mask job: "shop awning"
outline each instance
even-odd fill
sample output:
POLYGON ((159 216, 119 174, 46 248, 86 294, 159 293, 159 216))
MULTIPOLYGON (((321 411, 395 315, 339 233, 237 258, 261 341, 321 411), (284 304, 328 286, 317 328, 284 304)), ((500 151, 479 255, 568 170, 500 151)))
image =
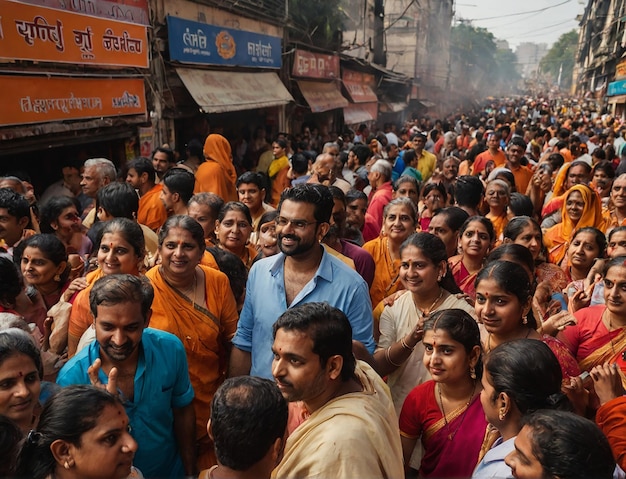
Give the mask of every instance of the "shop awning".
POLYGON ((260 72, 250 73, 226 71, 215 71, 180 68, 175 70, 200 108, 207 113, 219 113, 233 111, 247 110, 284 105, 294 100, 275 72, 260 72))
POLYGON ((426 108, 431 108, 437 105, 434 102, 427 100, 422 99, 417 101, 426 108))
POLYGON ((325 82, 307 81, 299 80, 297 83, 302 94, 306 100, 313 113, 317 113, 344 107, 349 104, 348 100, 342 95, 336 82, 325 82))
POLYGON ((616 96, 608 97, 608 103, 611 104, 619 104, 626 103, 626 95, 618 95, 620 96, 616 96))
POLYGON ((344 115, 344 123, 347 125, 353 125, 370 121, 374 121, 377 119, 378 107, 378 103, 369 103, 351 104, 343 109, 344 115))
POLYGON ((369 85, 362 83, 352 82, 344 80, 344 84, 353 103, 362 103, 377 102, 378 98, 373 90, 369 85))
POLYGON ((384 102, 386 103, 381 103, 381 111, 387 113, 395 113, 400 112, 404 110, 409 106, 406 102, 384 102))

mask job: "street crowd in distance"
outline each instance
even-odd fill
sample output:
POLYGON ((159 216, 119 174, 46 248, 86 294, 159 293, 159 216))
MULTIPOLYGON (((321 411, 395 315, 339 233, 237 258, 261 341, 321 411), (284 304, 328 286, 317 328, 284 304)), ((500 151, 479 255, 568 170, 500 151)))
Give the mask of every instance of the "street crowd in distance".
POLYGON ((495 101, 439 119, 423 116, 402 124, 360 125, 335 134, 312 126, 268 138, 265 128, 235 145, 218 133, 191 140, 178 152, 165 145, 120 166, 103 157, 59 164, 60 180, 36 192, 26 171, 5 172, 0 179, 0 476, 42 479, 224 478, 624 478, 626 467, 626 125, 590 101, 519 97, 495 101))

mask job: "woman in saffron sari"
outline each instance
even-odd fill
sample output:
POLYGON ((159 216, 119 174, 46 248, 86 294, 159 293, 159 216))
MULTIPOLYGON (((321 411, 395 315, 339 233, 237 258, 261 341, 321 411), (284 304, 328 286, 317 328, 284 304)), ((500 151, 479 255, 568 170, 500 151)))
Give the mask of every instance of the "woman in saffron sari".
POLYGON ((435 312, 424 324, 424 351, 423 361, 433 379, 414 388, 406 398, 400 416, 400 428, 405 468, 409 472, 411 455, 418 440, 422 442, 424 453, 419 470, 419 477, 469 477, 481 458, 480 453, 487 435, 487 423, 479 398, 482 387, 481 382, 482 371, 480 335, 476 321, 466 312, 457 308, 435 312))
POLYGON ((393 200, 386 205, 383 214, 383 231, 379 237, 366 243, 363 248, 372 255, 375 263, 374 279, 370 288, 370 296, 374 308, 386 297, 404 288, 399 278, 400 264, 400 246, 415 231, 418 219, 417 209, 412 200, 406 197, 401 197, 393 200))
POLYGON ((574 185, 566 194, 564 203, 561 210, 562 218, 562 222, 548 229, 544 235, 544 243, 548 251, 549 261, 556 264, 561 264, 566 255, 573 232, 577 229, 585 227, 594 227, 604 232, 605 221, 602 215, 602 211, 600 201, 596 193, 587 186, 582 184, 574 185))
POLYGON ((476 276, 482 268, 484 260, 492 246, 495 240, 495 233, 491 221, 484 217, 478 216, 474 216, 467 219, 460 229, 459 244, 461 254, 449 258, 448 262, 450 269, 457 284, 462 291, 473 299, 475 298, 475 289, 474 284, 476 276))
POLYGON ((489 211, 485 216, 492 222, 494 229, 496 242, 496 246, 500 244, 503 240, 503 232, 509 221, 511 215, 508 212, 508 207, 510 200, 510 186, 506 181, 496 178, 487 183, 485 196, 486 202, 489 207, 489 211))
POLYGON ((210 134, 205 141, 203 152, 206 161, 200 164, 195 174, 196 180, 194 194, 205 192, 211 192, 218 195, 225 201, 236 201, 238 197, 235 184, 236 183, 237 175, 232 159, 232 152, 230 144, 226 138, 218 134, 210 134))
POLYGON ((222 272, 199 264, 205 249, 204 232, 202 226, 189 216, 179 215, 168 218, 159 233, 159 252, 163 262, 146 273, 154 289, 154 297, 150 327, 170 332, 181 340, 187 354, 190 378, 195 392, 194 405, 196 417, 196 437, 198 449, 198 469, 203 470, 215 464, 213 445, 207 433, 206 425, 210 414, 210 406, 214 393, 225 378, 231 339, 235 334, 238 318, 236 303, 227 276, 222 272))
MULTIPOLYGON (((97 245, 97 253, 98 267, 95 271, 88 273, 85 279, 87 286, 77 294, 73 302, 69 320, 68 333, 68 354, 70 358, 76 354, 80 339, 93 323, 93 316, 90 309, 89 298, 92 287, 98 279, 110 274, 131 274, 137 276, 142 266, 145 253, 145 241, 142 230, 138 223, 126 218, 116 218, 105 223, 101 233, 100 244, 97 245)), ((95 333, 90 336, 95 337, 95 333)))
MULTIPOLYGON (((574 313, 578 323, 564 329, 560 336, 578 361, 581 371, 590 371, 593 367, 607 363, 617 363, 623 372, 626 373, 626 361, 623 354, 626 348, 626 256, 619 256, 608 261, 603 271, 604 293, 605 305, 596 305, 581 309, 574 313)), ((626 387, 626 382, 622 375, 622 381, 626 387)))

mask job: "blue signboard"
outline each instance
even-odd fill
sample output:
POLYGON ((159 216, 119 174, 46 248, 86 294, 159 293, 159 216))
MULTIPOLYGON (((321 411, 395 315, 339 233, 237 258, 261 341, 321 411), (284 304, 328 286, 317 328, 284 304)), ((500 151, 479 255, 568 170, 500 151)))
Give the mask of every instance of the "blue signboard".
POLYGON ((626 94, 626 80, 621 80, 619 81, 615 81, 608 84, 607 96, 623 95, 626 94))
POLYGON ((226 28, 169 16, 167 18, 170 60, 187 63, 252 67, 280 69, 282 59, 281 38, 262 34, 226 28))

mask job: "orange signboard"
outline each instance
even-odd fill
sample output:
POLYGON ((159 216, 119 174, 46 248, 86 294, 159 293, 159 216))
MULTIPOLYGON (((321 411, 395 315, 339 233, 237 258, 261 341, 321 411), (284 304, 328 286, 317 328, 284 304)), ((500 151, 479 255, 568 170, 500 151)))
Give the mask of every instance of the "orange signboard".
POLYGON ((0 58, 51 62, 148 68, 148 53, 147 30, 145 26, 127 23, 5 0, 0 0, 0 58))
POLYGON ((615 79, 617 80, 626 78, 626 60, 617 64, 616 68, 615 79))
POLYGON ((0 76, 0 126, 36 123, 128 115, 146 114, 144 83, 142 79, 85 79, 54 77, 34 77, 0 76))

